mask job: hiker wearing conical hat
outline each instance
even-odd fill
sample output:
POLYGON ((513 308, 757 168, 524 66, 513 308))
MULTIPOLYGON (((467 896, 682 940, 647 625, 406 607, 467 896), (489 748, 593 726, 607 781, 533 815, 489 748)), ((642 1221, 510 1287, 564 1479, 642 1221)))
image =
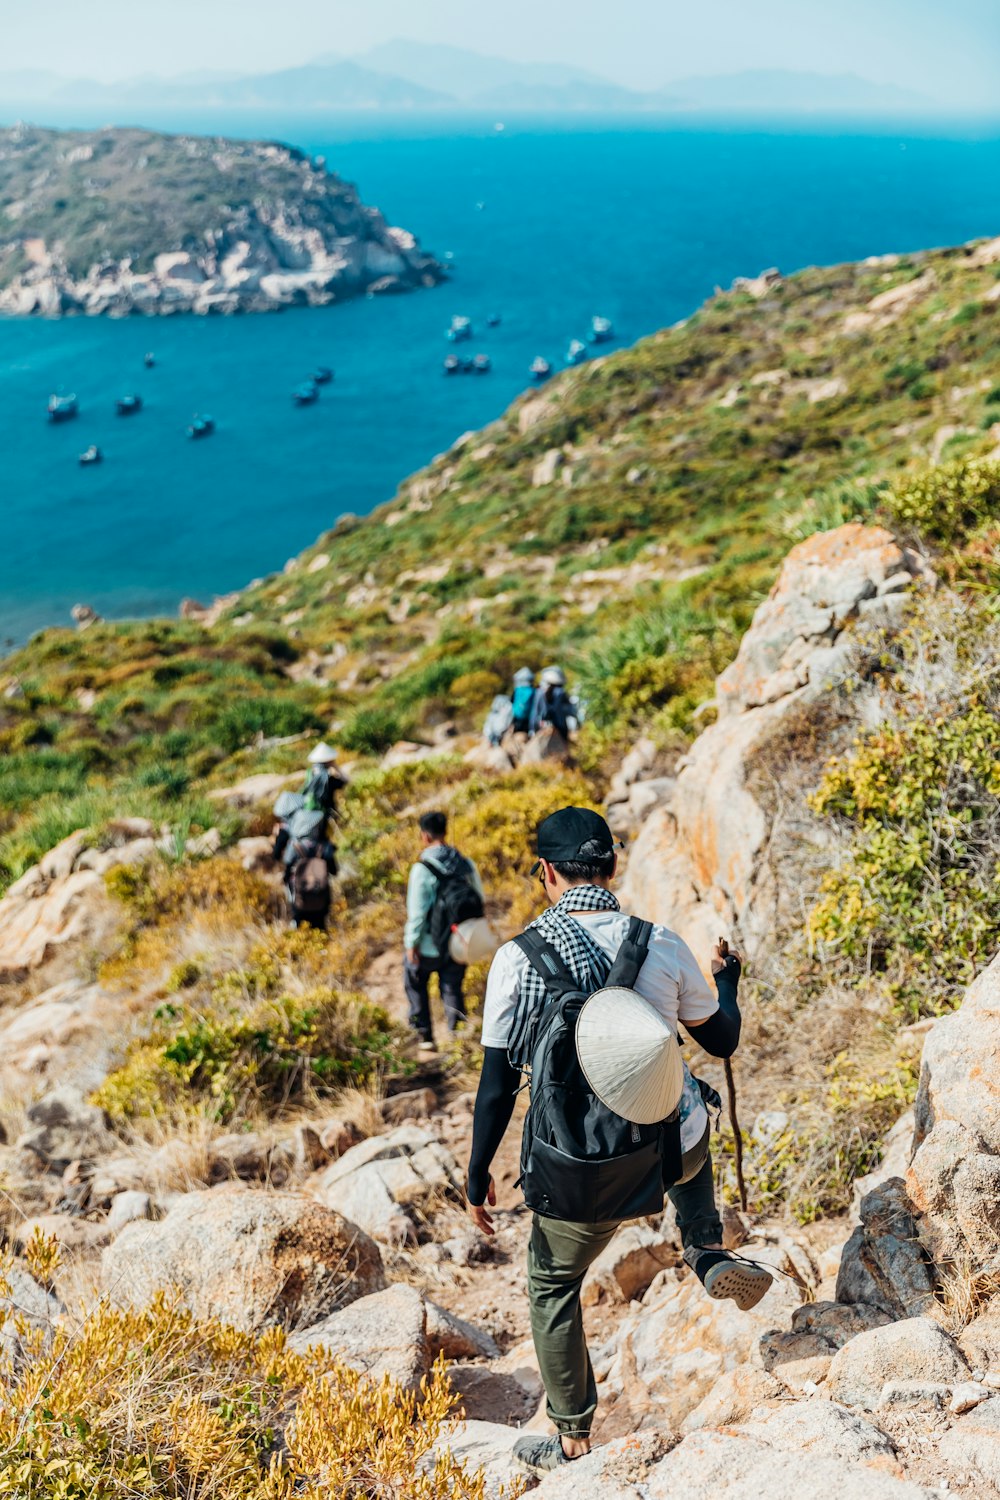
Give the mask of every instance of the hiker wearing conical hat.
POLYGON ((529 731, 533 734, 537 733, 547 725, 551 725, 563 738, 568 740, 572 731, 577 726, 573 701, 566 689, 566 677, 561 667, 553 665, 543 669, 532 703, 529 720, 529 731))
POLYGON ((516 1443, 514 1453, 529 1470, 540 1474, 588 1453, 598 1394, 583 1329, 580 1293, 585 1273, 625 1220, 661 1212, 665 1191, 674 1205, 686 1261, 712 1298, 733 1298, 744 1311, 757 1304, 772 1283, 770 1272, 722 1250, 722 1227, 713 1187, 708 1106, 719 1104, 714 1090, 692 1078, 679 1052, 678 1026, 683 1026, 711 1056, 730 1057, 738 1044, 741 1021, 736 995, 741 963, 720 944, 713 958, 714 994, 684 941, 669 929, 625 915, 611 889, 619 849, 604 818, 589 809, 568 806, 539 824, 534 869, 550 907, 495 955, 488 977, 482 1024, 483 1066, 477 1097, 467 1186, 469 1216, 483 1234, 494 1234, 495 1187, 490 1168, 512 1114, 523 1071, 529 1070, 531 1089, 521 1154, 521 1183, 533 1220, 528 1256, 528 1291, 533 1339, 556 1437, 527 1435, 516 1443))
POLYGON ((323 740, 308 755, 309 772, 302 793, 302 805, 309 810, 322 811, 326 818, 336 817, 336 794, 347 785, 347 778, 337 764, 337 751, 323 740))

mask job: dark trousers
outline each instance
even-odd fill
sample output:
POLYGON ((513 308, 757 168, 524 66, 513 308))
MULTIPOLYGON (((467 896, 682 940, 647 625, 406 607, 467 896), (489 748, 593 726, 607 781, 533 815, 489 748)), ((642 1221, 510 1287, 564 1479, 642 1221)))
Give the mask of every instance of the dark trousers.
POLYGON ((292 919, 296 928, 308 927, 323 931, 326 929, 329 912, 329 907, 316 911, 307 911, 291 906, 292 919))
POLYGON ((458 1023, 465 1019, 466 1013, 463 991, 466 966, 456 963, 449 955, 435 956, 420 954, 416 966, 404 959, 404 985, 409 1007, 409 1025, 426 1041, 432 1041, 432 1027, 429 998, 429 982, 432 974, 438 974, 441 997, 449 1030, 453 1032, 458 1023))
MULTIPOLYGON (((620 1222, 581 1224, 546 1218, 535 1213, 528 1251, 528 1285, 531 1327, 540 1372, 546 1392, 548 1416, 562 1436, 588 1437, 597 1406, 597 1389, 584 1333, 580 1294, 585 1273, 612 1239, 620 1222)), ((722 1227, 715 1200, 711 1159, 710 1155, 694 1178, 669 1190, 684 1247, 722 1243, 722 1227)))

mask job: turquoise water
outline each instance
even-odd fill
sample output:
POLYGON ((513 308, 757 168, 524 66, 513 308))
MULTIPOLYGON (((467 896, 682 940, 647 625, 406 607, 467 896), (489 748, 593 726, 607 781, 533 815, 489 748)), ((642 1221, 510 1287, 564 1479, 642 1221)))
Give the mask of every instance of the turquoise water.
POLYGON ((0 321, 0 640, 19 640, 42 625, 67 621, 71 604, 82 600, 109 616, 174 610, 182 596, 208 598, 276 568, 346 511, 362 512, 392 495, 399 480, 465 431, 489 421, 525 386, 528 363, 540 352, 556 363, 596 312, 612 317, 620 341, 629 342, 688 313, 717 285, 773 264, 784 270, 999 233, 1000 130, 879 128, 853 134, 627 122, 509 122, 501 134, 488 121, 237 118, 144 119, 147 125, 281 137, 317 153, 438 255, 454 254, 454 279, 437 290, 339 307, 228 319, 0 321), (444 328, 454 312, 469 315, 494 371, 485 377, 443 378, 444 328), (337 378, 314 407, 292 409, 289 391, 318 363, 333 364, 337 378), (56 389, 78 392, 80 419, 54 428, 45 423, 45 400, 56 389), (214 415, 218 433, 203 443, 188 442, 183 429, 195 410, 214 415), (135 388, 145 399, 142 414, 124 420, 111 414, 115 396, 135 388), (104 465, 80 470, 75 457, 90 442, 103 447, 104 465), (485 315, 501 313, 502 327, 486 331, 485 315), (156 368, 141 366, 146 348, 156 351, 156 368))

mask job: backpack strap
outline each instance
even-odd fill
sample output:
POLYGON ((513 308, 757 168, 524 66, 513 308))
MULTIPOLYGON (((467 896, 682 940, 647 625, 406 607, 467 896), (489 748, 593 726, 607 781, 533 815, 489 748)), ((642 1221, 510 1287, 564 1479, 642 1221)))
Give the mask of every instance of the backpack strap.
POLYGON ((646 957, 653 928, 653 923, 633 916, 629 920, 629 927, 603 987, 633 988, 646 957))
POLYGON ((512 940, 522 951, 531 967, 542 980, 550 997, 558 1001, 568 994, 579 994, 580 987, 556 948, 544 938, 537 930, 529 928, 512 940))

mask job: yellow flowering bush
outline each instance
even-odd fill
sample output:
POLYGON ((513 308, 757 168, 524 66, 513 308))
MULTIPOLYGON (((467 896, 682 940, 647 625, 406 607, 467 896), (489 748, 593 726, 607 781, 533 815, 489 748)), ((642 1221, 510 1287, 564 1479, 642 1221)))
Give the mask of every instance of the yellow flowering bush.
POLYGON ((18 1329, 22 1347, 16 1377, 9 1355, 3 1358, 4 1401, 0 1407, 0 1496, 16 1500, 321 1500, 484 1500, 482 1473, 470 1474, 447 1451, 431 1455, 455 1401, 441 1360, 415 1392, 405 1391, 388 1377, 378 1383, 360 1375, 322 1350, 293 1354, 281 1329, 255 1336, 214 1321, 199 1321, 163 1296, 144 1309, 123 1311, 100 1305, 88 1315, 48 1330, 18 1329))

